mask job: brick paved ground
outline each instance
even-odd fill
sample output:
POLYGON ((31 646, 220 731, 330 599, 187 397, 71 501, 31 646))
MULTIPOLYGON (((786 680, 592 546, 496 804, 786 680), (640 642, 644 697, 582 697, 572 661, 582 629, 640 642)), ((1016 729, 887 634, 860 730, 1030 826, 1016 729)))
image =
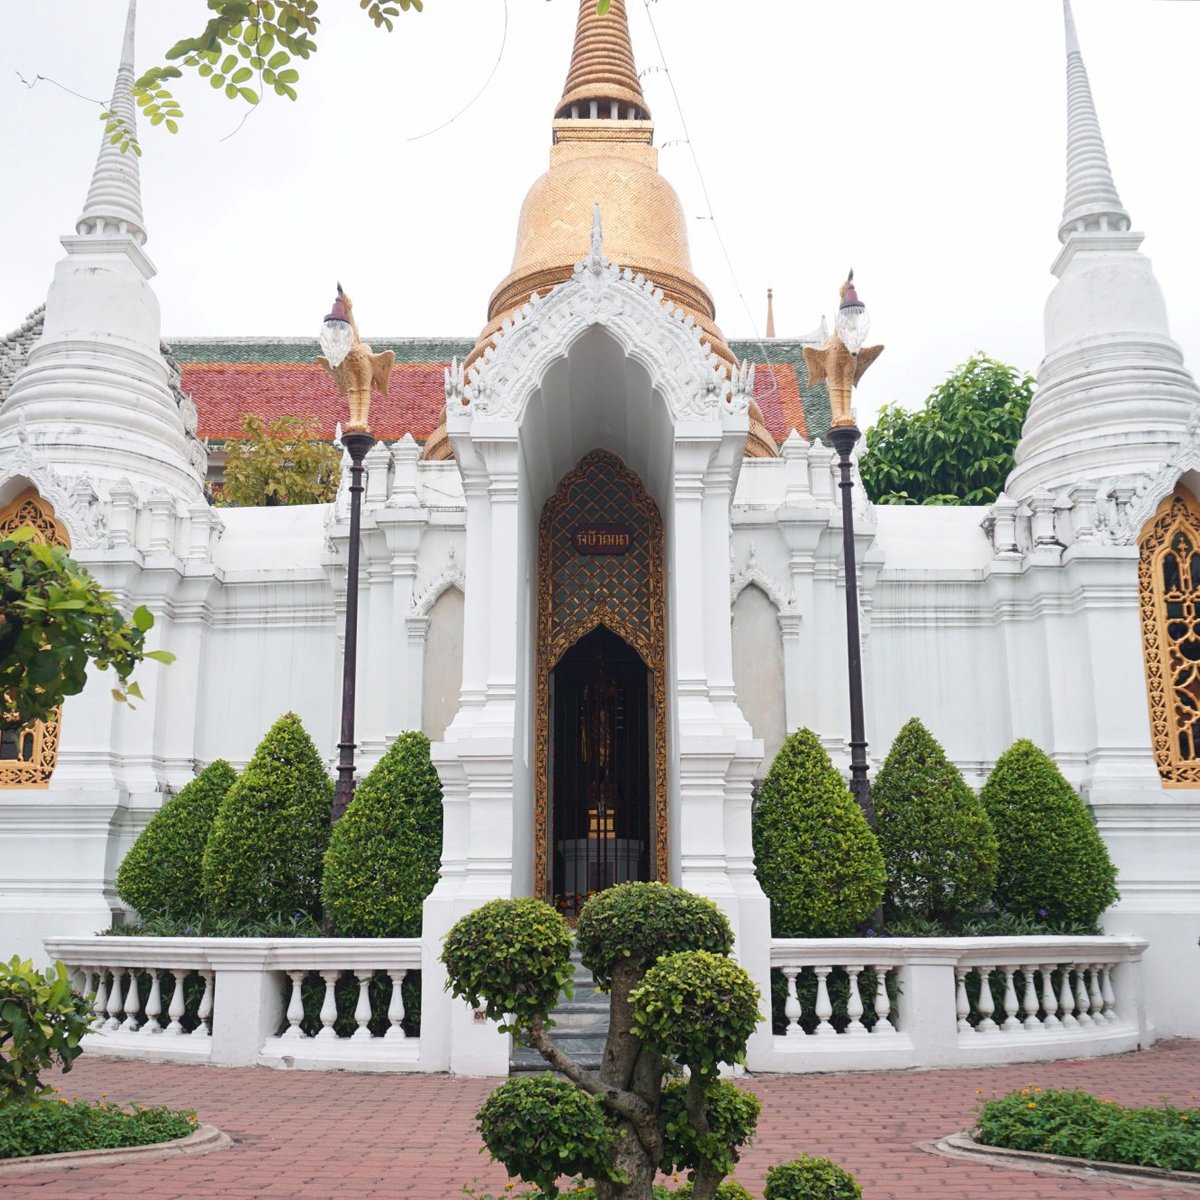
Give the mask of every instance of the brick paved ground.
MULTIPOLYGON (((502 1170, 478 1154, 473 1115, 492 1085, 487 1081, 442 1077, 358 1075, 132 1064, 84 1057, 61 1082, 64 1094, 194 1108, 202 1118, 232 1135, 239 1144, 229 1150, 166 1162, 7 1178, 0 1182, 3 1200, 53 1200, 104 1195, 152 1200, 277 1197, 287 1200, 392 1200, 452 1200, 466 1181, 500 1192, 506 1179, 502 1170)), ((1033 1174, 931 1156, 912 1146, 969 1127, 978 1095, 1001 1094, 1028 1083, 1043 1087, 1080 1087, 1129 1105, 1164 1101, 1192 1107, 1200 1090, 1200 1042, 1175 1041, 1145 1051, 1107 1059, 969 1070, 754 1077, 748 1083, 765 1101, 757 1141, 744 1157, 737 1177, 758 1195, 766 1167, 802 1152, 831 1156, 859 1177, 867 1200, 1070 1200, 1133 1200, 1180 1195, 1155 1188, 1033 1174)))

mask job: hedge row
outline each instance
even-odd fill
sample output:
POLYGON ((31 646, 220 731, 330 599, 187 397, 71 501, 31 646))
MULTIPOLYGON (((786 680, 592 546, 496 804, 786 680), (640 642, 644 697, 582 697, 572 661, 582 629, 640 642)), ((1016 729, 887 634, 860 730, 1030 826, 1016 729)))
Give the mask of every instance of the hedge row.
POLYGON ((441 790, 423 733, 401 734, 362 783, 331 836, 330 819, 334 789, 316 747, 294 713, 286 713, 271 727, 240 776, 225 761, 215 761, 156 813, 124 859, 117 874, 117 894, 147 922, 197 926, 233 920, 264 926, 283 917, 301 921, 329 916, 337 933, 347 936, 417 936, 422 902, 436 881, 441 849, 441 790))
POLYGON ((778 937, 850 936, 864 931, 881 908, 888 924, 931 932, 959 933, 983 914, 1041 928, 1092 928, 1117 897, 1116 872, 1089 810, 1049 757, 1027 740, 1017 742, 999 758, 981 794, 974 793, 921 722, 913 718, 900 730, 871 790, 877 814, 874 834, 815 734, 803 728, 785 741, 760 789, 754 820, 754 846, 759 880, 770 901, 773 933, 778 937))

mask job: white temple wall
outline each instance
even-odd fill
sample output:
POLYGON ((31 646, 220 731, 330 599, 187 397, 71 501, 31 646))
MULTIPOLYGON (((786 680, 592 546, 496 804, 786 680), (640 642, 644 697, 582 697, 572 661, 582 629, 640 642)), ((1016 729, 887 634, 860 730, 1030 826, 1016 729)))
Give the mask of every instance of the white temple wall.
POLYGON ((785 676, 782 638, 777 610, 759 584, 750 584, 741 592, 733 606, 732 623, 734 678, 737 700, 756 736, 763 741, 764 751, 759 776, 765 773, 786 736, 785 676))
MULTIPOLYGON (((423 649, 424 668, 421 727, 431 740, 441 740, 457 709, 462 677, 462 641, 464 610, 463 593, 455 586, 443 592, 430 611, 429 624, 423 649)), ((395 680, 395 691, 404 692, 403 680, 395 680)))

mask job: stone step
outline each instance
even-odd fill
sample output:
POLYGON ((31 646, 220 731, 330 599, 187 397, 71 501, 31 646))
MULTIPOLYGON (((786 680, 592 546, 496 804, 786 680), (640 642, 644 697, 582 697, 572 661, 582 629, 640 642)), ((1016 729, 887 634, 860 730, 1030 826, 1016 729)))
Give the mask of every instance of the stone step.
MULTIPOLYGON (((599 1068, 607 1036, 609 1021, 609 996, 597 989, 590 971, 583 967, 576 949, 572 954, 574 994, 570 1000, 562 996, 551 1015, 555 1023, 552 1034, 556 1042, 582 1067, 591 1071, 599 1068)), ((510 1062, 510 1072, 535 1072, 549 1069, 548 1065, 538 1052, 527 1047, 515 1047, 510 1062)))

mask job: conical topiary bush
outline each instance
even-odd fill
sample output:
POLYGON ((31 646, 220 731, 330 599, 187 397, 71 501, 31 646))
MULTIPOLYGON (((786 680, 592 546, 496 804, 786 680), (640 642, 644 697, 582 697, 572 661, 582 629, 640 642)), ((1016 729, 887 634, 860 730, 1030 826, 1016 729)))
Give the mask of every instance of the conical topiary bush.
POLYGON ((441 783, 430 759, 430 741, 422 732, 402 733, 359 786, 347 810, 334 827, 325 859, 322 893, 325 909, 338 935, 368 937, 415 937, 421 933, 422 903, 438 879, 442 839, 441 783))
POLYGON ((328 843, 333 787, 314 744, 295 713, 286 713, 274 724, 221 803, 203 858, 203 890, 209 916, 255 919, 281 914, 305 913, 320 916, 320 886, 323 857, 328 843))
POLYGON ((1103 912, 1117 899, 1116 870, 1089 810, 1050 758, 1029 740, 1019 740, 999 758, 980 794, 999 841, 999 869, 994 898, 999 906, 1011 913, 1055 925, 1072 924, 1095 926, 1103 912))
POLYGON ((754 815, 753 834, 757 876, 771 904, 773 934, 778 937, 828 937, 853 935, 881 902, 885 878, 884 866, 878 843, 846 785, 813 732, 803 728, 786 739, 763 782, 754 815))
POLYGON ((203 910, 201 866, 204 850, 220 803, 237 777, 232 767, 223 760, 216 760, 171 798, 156 812, 121 862, 115 882, 119 897, 138 912, 143 921, 162 918, 198 916, 203 910))
POLYGON ((871 790, 876 812, 876 831, 886 867, 885 914, 892 919, 925 918, 951 931, 988 904, 996 880, 998 843, 982 802, 919 719, 913 718, 900 730, 871 790))

